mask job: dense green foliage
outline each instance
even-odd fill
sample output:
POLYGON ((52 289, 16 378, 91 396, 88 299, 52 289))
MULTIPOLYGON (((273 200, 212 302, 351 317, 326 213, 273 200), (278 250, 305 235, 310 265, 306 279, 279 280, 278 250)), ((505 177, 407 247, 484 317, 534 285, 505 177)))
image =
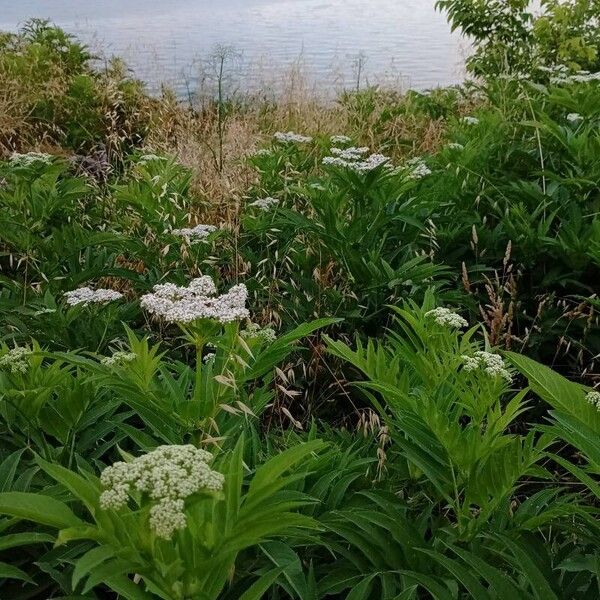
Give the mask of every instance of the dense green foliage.
POLYGON ((454 24, 473 36, 477 49, 469 66, 482 78, 457 88, 401 95, 370 89, 339 98, 351 116, 345 136, 316 131, 275 135, 244 161, 250 172, 243 201, 217 212, 194 188, 194 172, 175 157, 148 148, 153 115, 138 83, 110 75, 94 71, 87 49, 61 31, 38 21, 0 41, 0 71, 23 114, 0 131, 0 317, 0 597, 13 599, 242 600, 260 599, 437 600, 596 600, 600 592, 600 395, 598 391, 600 240, 600 80, 580 70, 598 68, 597 6, 593 2, 547 3, 544 17, 529 16, 526 2, 462 2, 440 1, 454 24), (426 153, 415 157, 416 141, 389 132, 398 121, 438 131, 439 141, 426 153))

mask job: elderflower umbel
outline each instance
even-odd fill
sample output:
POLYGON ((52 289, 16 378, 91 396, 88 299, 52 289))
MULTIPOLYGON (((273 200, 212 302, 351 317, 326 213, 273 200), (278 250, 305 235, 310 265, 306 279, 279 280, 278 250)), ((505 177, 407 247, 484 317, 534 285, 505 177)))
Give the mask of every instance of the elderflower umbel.
POLYGON ((332 155, 337 156, 344 160, 350 161, 354 161, 361 160, 363 155, 369 152, 369 147, 350 147, 345 149, 334 147, 330 151, 332 155))
POLYGON ((569 113, 566 118, 569 122, 573 123, 577 123, 583 120, 583 118, 580 114, 576 113, 569 113))
POLYGON ((95 303, 105 303, 121 299, 123 295, 115 290, 107 289, 101 289, 93 290, 88 287, 83 287, 65 293, 64 296, 68 305, 73 306, 81 304, 84 306, 95 303))
POLYGON ((250 323, 240 334, 242 338, 249 339, 258 339, 262 341, 268 343, 273 343, 276 339, 276 334, 274 330, 270 327, 261 328, 257 323, 250 323))
POLYGON ((265 198, 261 198, 249 203, 249 206, 255 207, 261 209, 259 210, 268 211, 279 203, 278 199, 271 197, 267 197, 265 198))
POLYGON ((183 237, 188 243, 193 244, 199 243, 208 237, 212 233, 216 231, 217 227, 213 225, 203 224, 199 224, 191 228, 171 229, 171 234, 179 237, 183 237))
POLYGON ((190 445, 159 446, 156 450, 139 457, 129 463, 118 462, 105 469, 101 476, 101 482, 105 489, 100 497, 100 505, 105 510, 116 510, 126 507, 130 492, 137 491, 146 494, 154 503, 150 510, 149 517, 150 526, 158 536, 164 539, 170 539, 176 531, 186 527, 185 499, 192 495, 201 491, 218 491, 222 489, 224 479, 223 475, 211 469, 208 463, 213 457, 209 452, 190 445))
POLYGON ((332 148, 331 152, 334 156, 327 156, 323 158, 322 163, 324 165, 334 166, 348 169, 360 174, 369 172, 383 165, 387 168, 391 168, 390 158, 381 154, 372 154, 366 157, 360 156, 369 149, 363 148, 350 148, 346 149, 332 148))
POLYGON ((600 392, 595 390, 591 391, 586 394, 586 400, 600 411, 600 392))
POLYGON ((216 354, 213 352, 209 352, 211 353, 207 353, 203 358, 202 361, 206 364, 210 363, 214 361, 216 357, 216 354))
POLYGON ((333 135, 335 136, 331 136, 330 141, 335 144, 346 144, 351 142, 352 141, 350 137, 345 135, 333 135))
POLYGON ((8 369, 12 374, 20 373, 25 374, 29 367, 27 356, 31 354, 31 349, 24 347, 17 347, 0 357, 0 369, 8 369))
POLYGON ((137 355, 135 353, 122 351, 116 351, 112 356, 104 357, 100 360, 101 364, 108 367, 119 366, 123 365, 136 359, 137 355))
POLYGON ((413 179, 420 179, 427 176, 431 174, 432 172, 426 164, 420 157, 416 157, 409 160, 405 163, 410 170, 409 177, 413 179))
POLYGON ((33 152, 29 152, 24 154, 16 153, 16 152, 11 155, 9 160, 13 164, 18 166, 27 167, 37 163, 46 164, 50 164, 54 156, 46 153, 33 152))
POLYGON ((464 362, 464 370, 470 372, 481 369, 491 377, 500 377, 511 383, 512 377, 507 368, 501 356, 491 353, 483 351, 476 351, 473 356, 462 355, 464 362))
POLYGON ((168 160, 165 157, 150 153, 149 154, 145 154, 139 157, 138 162, 140 165, 144 165, 149 162, 160 161, 164 161, 168 160))
POLYGON ((446 327, 459 328, 468 327, 468 322, 462 317, 448 308, 439 307, 425 313, 425 316, 433 319, 437 324, 446 327))
POLYGON ((246 286, 242 284, 233 286, 229 291, 218 296, 216 287, 211 277, 205 276, 193 280, 187 288, 177 286, 173 284, 161 284, 153 286, 153 292, 142 296, 140 305, 152 314, 164 318, 167 322, 189 323, 199 319, 212 319, 225 323, 250 317, 245 305, 248 295, 246 286))
POLYGON ((308 143, 312 141, 312 137, 308 136, 301 135, 291 131, 286 132, 276 132, 274 135, 274 139, 279 142, 284 143, 308 143))

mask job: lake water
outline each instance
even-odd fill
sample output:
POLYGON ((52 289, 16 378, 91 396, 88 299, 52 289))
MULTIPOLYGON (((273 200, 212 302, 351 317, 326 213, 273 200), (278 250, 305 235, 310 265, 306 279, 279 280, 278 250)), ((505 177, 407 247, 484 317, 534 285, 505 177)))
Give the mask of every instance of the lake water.
POLYGON ((444 16, 434 9, 435 0, 21 0, 17 1, 1 0, 0 29, 14 30, 30 17, 46 18, 76 34, 97 52, 122 56, 135 74, 155 89, 162 81, 183 93, 190 88, 198 88, 214 66, 213 58, 216 45, 228 46, 235 51, 233 59, 228 58, 228 72, 235 74, 233 85, 247 89, 277 85, 277 78, 294 67, 322 89, 334 90, 355 87, 360 66, 360 83, 398 84, 419 89, 454 83, 462 79, 466 45, 458 34, 452 34, 444 16))

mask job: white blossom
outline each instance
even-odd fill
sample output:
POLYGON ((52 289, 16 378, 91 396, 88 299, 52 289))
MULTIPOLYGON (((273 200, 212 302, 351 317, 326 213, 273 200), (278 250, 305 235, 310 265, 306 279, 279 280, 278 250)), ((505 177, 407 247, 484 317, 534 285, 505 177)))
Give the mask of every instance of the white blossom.
POLYGON ((216 355, 214 352, 210 352, 205 355, 202 360, 206 364, 210 363, 214 361, 216 357, 216 355))
POLYGON ((439 325, 446 327, 459 328, 467 327, 468 323, 465 319, 455 312, 445 307, 439 307, 425 313, 425 317, 431 318, 439 325))
POLYGON ((270 327, 266 327, 262 328, 256 323, 250 323, 240 334, 242 338, 249 339, 258 339, 262 341, 268 343, 273 343, 276 339, 276 334, 274 330, 270 327))
POLYGON ((363 155, 369 152, 369 147, 350 147, 345 149, 334 147, 330 151, 332 155, 337 156, 344 160, 350 161, 354 161, 361 160, 363 155))
POLYGON ((121 299, 124 295, 112 289, 101 289, 93 290, 88 287, 84 287, 64 293, 64 296, 68 305, 73 306, 81 304, 85 306, 96 303, 105 303, 121 299))
POLYGON ((138 163, 142 165, 144 165, 149 162, 158 161, 164 161, 168 160, 163 156, 160 156, 152 153, 148 153, 143 155, 138 158, 138 163))
POLYGON ((583 117, 578 113, 569 113, 566 118, 570 123, 577 123, 582 121, 583 117))
POLYGON ((360 156, 364 148, 352 148, 344 150, 335 148, 331 150, 336 156, 327 156, 323 158, 322 165, 334 166, 348 169, 361 174, 369 172, 383 165, 391 169, 390 158, 381 154, 372 154, 364 158, 360 156))
POLYGON ((450 149, 462 151, 460 150, 464 150, 464 146, 462 144, 454 142, 452 142, 446 145, 450 149))
POLYGON ((179 237, 183 237, 189 244, 195 244, 205 240, 208 236, 216 231, 217 227, 213 225, 203 224, 199 224, 191 228, 172 229, 171 234, 179 237))
POLYGON ((53 156, 49 154, 45 153, 34 152, 30 152, 23 154, 14 152, 10 157, 10 162, 15 165, 24 167, 28 167, 37 163, 45 164, 49 164, 52 162, 53 156))
POLYGON ((586 394, 586 400, 600 411, 600 392, 595 390, 591 391, 586 394))
POLYGON ((100 361, 102 365, 110 367, 123 365, 136 359, 137 355, 134 352, 118 351, 111 356, 103 357, 100 361))
POLYGON ((462 122, 468 125, 475 125, 479 124, 479 119, 475 117, 471 116, 465 116, 461 118, 462 122))
POLYGON ((268 211, 272 208, 279 204, 279 200, 275 198, 271 197, 267 197, 265 198, 261 198, 249 203, 249 207, 250 206, 258 208, 263 211, 268 211))
POLYGON ((429 175, 433 172, 420 157, 416 157, 409 160, 405 163, 410 170, 409 177, 413 179, 420 179, 429 175))
POLYGON ((291 131, 286 132, 276 132, 274 135, 275 140, 282 143, 297 143, 301 144, 304 143, 308 143, 312 141, 312 137, 308 136, 301 135, 291 131))
POLYGON ((189 323, 199 319, 212 319, 225 323, 250 317, 245 305, 248 295, 246 286, 242 284, 233 286, 229 291, 218 296, 215 284, 210 276, 205 276, 193 280, 187 288, 177 286, 173 284, 161 284, 154 286, 152 293, 142 296, 140 305, 152 314, 162 317, 168 322, 189 323))
POLYGON ((510 383, 512 380, 512 376, 508 370, 501 356, 496 354, 483 351, 476 351, 473 356, 462 355, 464 362, 464 371, 469 372, 481 369, 490 377, 501 377, 510 383))
POLYGON ((19 373, 23 374, 26 373, 29 367, 29 363, 27 358, 32 352, 28 347, 15 347, 1 357, 0 358, 0 369, 6 369, 14 374, 19 373))
POLYGON ((334 135, 330 137, 330 141, 335 144, 346 144, 351 142, 352 141, 350 137, 345 135, 334 135))
POLYGON ((101 476, 101 482, 105 489, 100 496, 100 506, 106 510, 116 510, 126 507, 131 492, 136 491, 143 493, 153 502, 149 515, 149 524, 158 537, 170 539, 176 531, 186 527, 185 499, 201 491, 218 491, 222 489, 224 479, 223 475, 211 469, 209 463, 213 456, 204 450, 188 445, 174 446, 161 446, 149 453, 141 456, 128 463, 118 462, 105 469, 101 476))

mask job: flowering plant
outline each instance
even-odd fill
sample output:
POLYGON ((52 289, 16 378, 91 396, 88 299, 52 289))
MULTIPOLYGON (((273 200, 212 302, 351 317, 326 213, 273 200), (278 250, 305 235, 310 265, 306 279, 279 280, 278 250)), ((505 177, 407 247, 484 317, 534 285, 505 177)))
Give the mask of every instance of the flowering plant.
MULTIPOLYGON (((317 523, 296 511, 308 501, 307 497, 290 489, 308 470, 302 465, 324 446, 320 441, 307 442, 289 449, 260 466, 248 481, 244 476, 243 455, 244 441, 242 437, 231 452, 216 458, 212 467, 207 466, 213 457, 206 451, 190 446, 164 446, 138 458, 107 467, 100 480, 89 472, 77 473, 38 458, 38 466, 55 480, 86 513, 85 517, 79 516, 65 503, 49 493, 0 492, 0 513, 30 520, 58 531, 55 539, 58 546, 79 540, 88 540, 93 546, 81 547, 72 576, 72 588, 85 595, 102 583, 127 600, 184 600, 191 599, 216 600, 227 586, 240 553, 274 537, 314 529, 317 523)), ((243 598, 260 600, 258 581, 243 598)), ((272 582, 274 573, 270 571, 263 576, 266 582, 272 582)))

